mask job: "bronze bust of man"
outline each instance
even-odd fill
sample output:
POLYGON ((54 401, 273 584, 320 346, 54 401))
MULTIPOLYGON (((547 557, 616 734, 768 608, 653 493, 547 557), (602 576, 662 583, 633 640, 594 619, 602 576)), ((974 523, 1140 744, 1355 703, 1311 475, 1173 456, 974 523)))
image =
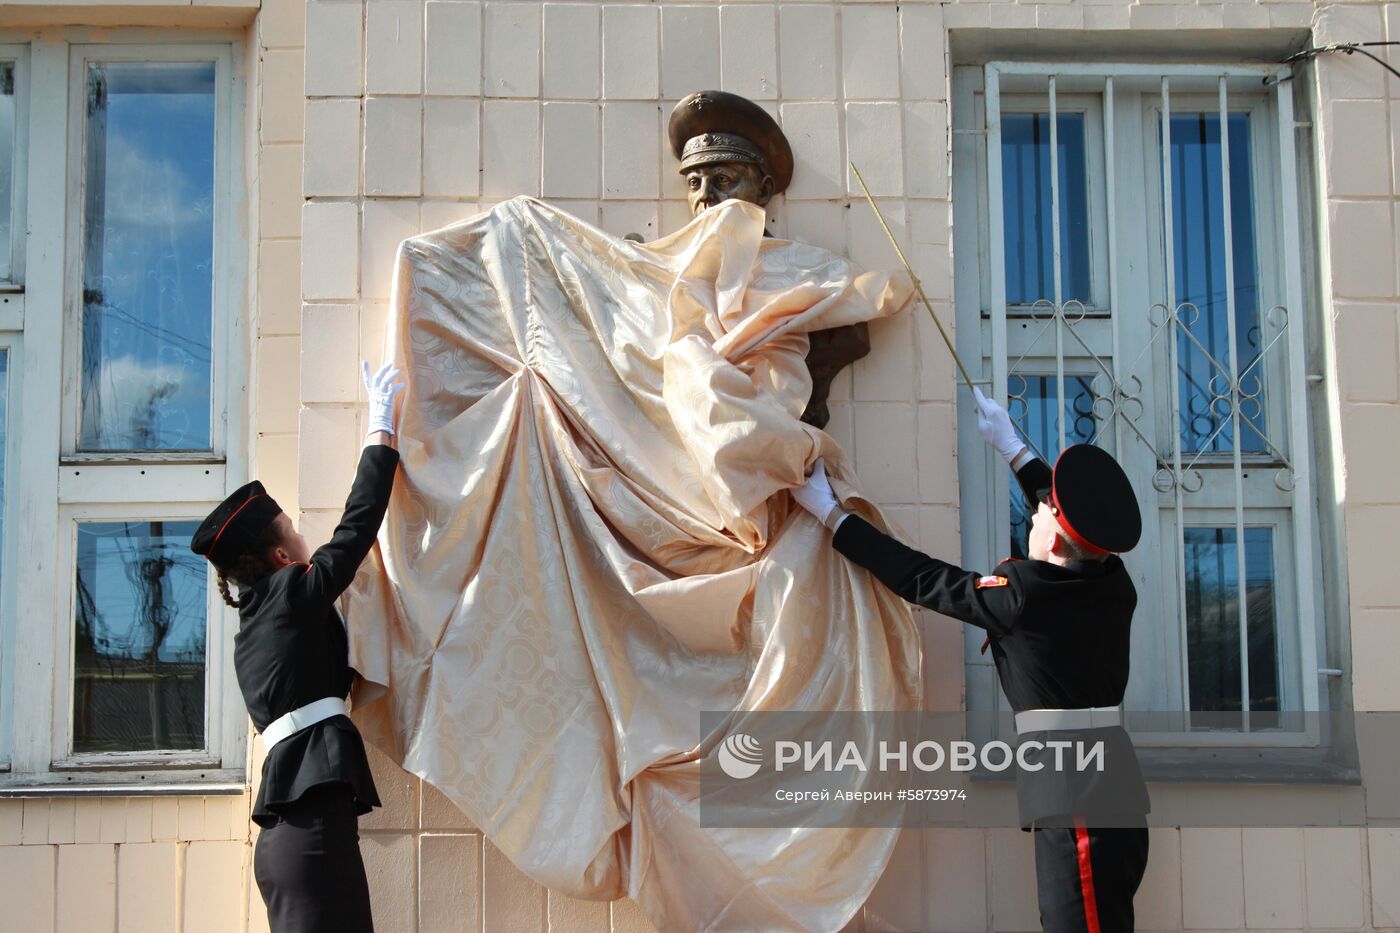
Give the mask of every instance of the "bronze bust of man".
MULTIPOLYGON (((792 179, 794 155, 779 125, 762 108, 747 99, 724 91, 706 90, 692 93, 678 103, 669 120, 668 134, 673 154, 680 160, 679 171, 685 178, 692 215, 732 198, 766 206, 773 196, 786 190, 792 179)), ((826 403, 831 383, 841 369, 869 353, 868 327, 864 323, 812 332, 806 361, 814 386, 802 420, 824 428, 830 417, 826 403)))

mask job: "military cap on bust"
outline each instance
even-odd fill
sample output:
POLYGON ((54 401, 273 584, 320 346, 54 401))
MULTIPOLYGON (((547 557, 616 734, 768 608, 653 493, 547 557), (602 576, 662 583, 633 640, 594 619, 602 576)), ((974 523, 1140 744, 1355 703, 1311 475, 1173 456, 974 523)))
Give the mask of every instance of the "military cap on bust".
POLYGON ((264 531, 282 511, 260 482, 253 481, 241 487, 224 500, 201 524, 192 538, 191 551, 205 557, 218 566, 227 566, 256 546, 264 531))
POLYGON ((705 90, 690 94, 676 105, 669 120, 668 135, 673 153, 681 162, 679 171, 683 173, 698 165, 721 162, 745 162, 759 165, 774 179, 775 193, 781 193, 790 185, 793 172, 793 155, 789 144, 781 129, 769 114, 758 105, 738 95, 716 90, 705 90))
POLYGON ((1065 449, 1055 463, 1048 503, 1068 537, 1085 548, 1098 553, 1121 553, 1131 550, 1139 542, 1142 526, 1140 510, 1129 479, 1115 459, 1101 448, 1088 444, 1077 444, 1065 449))

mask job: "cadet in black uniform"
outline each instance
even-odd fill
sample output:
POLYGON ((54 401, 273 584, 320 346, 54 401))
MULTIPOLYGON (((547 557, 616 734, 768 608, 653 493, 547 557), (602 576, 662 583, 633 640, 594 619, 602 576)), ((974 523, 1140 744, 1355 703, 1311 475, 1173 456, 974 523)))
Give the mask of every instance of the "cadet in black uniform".
POLYGON ((357 817, 380 804, 360 734, 345 712, 352 679, 346 629, 334 605, 373 545, 388 504, 399 456, 393 445, 393 398, 403 386, 388 365, 371 377, 367 362, 363 367, 370 408, 370 429, 344 513, 329 542, 312 554, 286 515, 256 480, 239 489, 206 518, 192 540, 192 550, 213 562, 225 601, 239 609, 240 627, 235 639, 235 670, 251 719, 264 738, 267 754, 252 819, 262 827, 255 850, 255 876, 266 905, 271 933, 372 933, 369 891, 358 842, 357 817), (237 599, 229 594, 229 580, 238 585, 237 599))
POLYGON ((1129 480, 1111 456, 1097 447, 1077 444, 1063 451, 1053 471, 1021 443, 1004 408, 977 392, 980 432, 1013 468, 1029 503, 1035 504, 1027 561, 1003 561, 990 576, 972 572, 915 551, 840 508, 819 460, 807 485, 793 492, 801 504, 835 531, 832 545, 906 600, 985 629, 1003 689, 1015 713, 1020 740, 1042 743, 1016 778, 1022 828, 1034 829, 1038 896, 1042 926, 1047 933, 1121 933, 1134 929, 1133 898, 1146 868, 1148 796, 1130 739, 1121 726, 1120 713, 1129 673, 1129 633, 1137 593, 1118 553, 1135 547, 1141 532, 1141 517, 1129 480), (1103 741, 1103 769, 1077 770, 1077 751, 1069 748, 1059 769, 1051 741, 1084 742, 1087 749, 1103 741))

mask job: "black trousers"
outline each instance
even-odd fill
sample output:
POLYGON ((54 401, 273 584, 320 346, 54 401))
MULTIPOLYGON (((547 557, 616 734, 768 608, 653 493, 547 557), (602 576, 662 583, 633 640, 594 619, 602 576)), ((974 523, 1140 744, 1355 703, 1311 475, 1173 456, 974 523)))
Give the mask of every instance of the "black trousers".
POLYGON ((1134 929, 1133 897, 1143 879, 1148 857, 1148 832, 1146 828, 1086 828, 1079 820, 1074 826, 1037 828, 1034 833, 1038 900, 1044 933, 1131 933, 1134 929))
POLYGON ((345 784, 313 789, 283 813, 274 825, 263 828, 257 840, 254 858, 255 878, 267 908, 270 933, 372 933, 373 928, 367 879, 359 847, 358 815, 351 791, 345 784))

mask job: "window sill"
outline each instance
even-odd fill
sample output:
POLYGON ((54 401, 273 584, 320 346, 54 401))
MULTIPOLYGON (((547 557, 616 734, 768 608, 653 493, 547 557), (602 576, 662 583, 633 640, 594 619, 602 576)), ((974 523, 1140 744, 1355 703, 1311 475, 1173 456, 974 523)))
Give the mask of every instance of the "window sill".
POLYGON ((248 792, 246 777, 241 769, 208 769, 201 771, 151 771, 114 773, 104 772, 59 775, 54 773, 0 774, 0 798, 199 796, 236 796, 248 792))

